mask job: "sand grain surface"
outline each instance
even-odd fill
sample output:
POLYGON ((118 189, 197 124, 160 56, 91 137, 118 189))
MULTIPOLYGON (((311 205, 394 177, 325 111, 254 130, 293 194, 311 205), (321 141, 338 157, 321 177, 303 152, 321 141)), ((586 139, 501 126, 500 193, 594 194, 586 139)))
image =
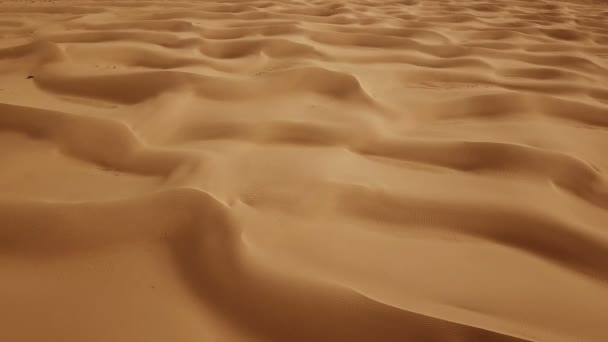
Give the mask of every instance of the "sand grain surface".
POLYGON ((521 341, 608 341, 608 33, 608 3, 600 1, 480 0, 420 0, 98 1, 4 1, 0 3, 0 341, 15 342, 44 341, 521 341))

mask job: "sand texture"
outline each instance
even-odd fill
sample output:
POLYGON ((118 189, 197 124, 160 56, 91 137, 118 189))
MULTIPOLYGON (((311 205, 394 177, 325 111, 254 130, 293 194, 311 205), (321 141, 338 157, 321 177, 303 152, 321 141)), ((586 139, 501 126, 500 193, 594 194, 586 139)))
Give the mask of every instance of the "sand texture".
POLYGON ((608 341, 608 1, 470 0, 38 1, 0 1, 0 342, 219 342, 228 341, 381 342, 608 341))

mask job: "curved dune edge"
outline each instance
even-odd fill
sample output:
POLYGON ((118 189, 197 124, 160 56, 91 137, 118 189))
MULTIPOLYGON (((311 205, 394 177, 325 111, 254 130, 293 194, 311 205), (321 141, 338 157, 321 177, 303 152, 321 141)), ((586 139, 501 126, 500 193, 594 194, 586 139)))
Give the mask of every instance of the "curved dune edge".
POLYGON ((120 121, 83 116, 28 107, 5 104, 0 104, 0 109, 4 114, 0 119, 0 131, 14 131, 29 135, 38 139, 49 139, 55 142, 66 153, 82 159, 111 169, 144 174, 150 174, 167 178, 183 163, 188 163, 188 157, 172 152, 155 150, 144 146, 129 128, 120 121), (103 149, 98 148, 103 145, 103 149))
POLYGON ((75 204, 10 201, 0 202, 0 220, 12 223, 11 227, 2 231, 2 253, 25 259, 83 257, 91 253, 102 253, 135 243, 153 243, 166 245, 171 251, 177 268, 202 304, 211 306, 237 324, 235 328, 247 331, 250 337, 275 340, 292 336, 288 329, 276 328, 278 322, 298 322, 315 325, 298 339, 321 338, 345 340, 352 338, 399 340, 413 336, 425 339, 436 339, 445 336, 459 336, 466 339, 490 339, 494 341, 514 341, 518 339, 389 307, 351 292, 311 279, 306 280, 270 274, 262 275, 245 260, 244 246, 239 240, 240 229, 232 217, 227 207, 206 193, 190 189, 174 189, 141 197, 109 202, 90 202, 75 204), (347 304, 361 306, 361 313, 369 310, 375 313, 374 317, 358 314, 341 305, 347 304), (280 301, 285 299, 303 309, 284 313, 280 301), (334 326, 330 319, 357 321, 359 325, 334 326), (237 279, 250 284, 245 291, 237 285, 237 279), (108 232, 107 226, 131 228, 108 232), (86 233, 81 230, 82 224, 88 225, 86 233), (251 317, 266 317, 252 322, 251 317), (156 223, 151 226, 147 224, 151 218, 156 223), (297 285, 302 281, 309 282, 306 286, 297 285), (96 224, 89 226, 93 217, 96 224), (288 290, 284 284, 292 284, 288 290), (425 325, 429 329, 418 329, 425 325))
POLYGON ((608 28, 606 3, 598 0, 536 1, 503 0, 295 1, 30 1, 10 0, 0 3, 0 287, 0 336, 9 341, 472 341, 608 341, 604 318, 608 302, 608 157, 608 28))

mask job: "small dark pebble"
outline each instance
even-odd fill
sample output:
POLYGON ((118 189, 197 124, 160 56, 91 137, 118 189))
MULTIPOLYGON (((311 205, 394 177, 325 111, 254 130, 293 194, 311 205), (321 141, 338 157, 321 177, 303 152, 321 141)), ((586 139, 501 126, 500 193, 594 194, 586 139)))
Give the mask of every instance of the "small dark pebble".
POLYGON ((30 75, 26 78, 28 79, 32 79, 35 77, 31 75, 30 75))

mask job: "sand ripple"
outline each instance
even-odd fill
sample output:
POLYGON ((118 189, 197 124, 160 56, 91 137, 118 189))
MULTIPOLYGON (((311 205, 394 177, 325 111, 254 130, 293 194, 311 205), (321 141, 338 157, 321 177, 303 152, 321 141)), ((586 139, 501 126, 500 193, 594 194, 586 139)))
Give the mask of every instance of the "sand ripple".
POLYGON ((0 8, 0 341, 608 341, 605 319, 608 306, 608 135, 608 8, 603 1, 444 0, 134 1, 2 1, 0 8))

